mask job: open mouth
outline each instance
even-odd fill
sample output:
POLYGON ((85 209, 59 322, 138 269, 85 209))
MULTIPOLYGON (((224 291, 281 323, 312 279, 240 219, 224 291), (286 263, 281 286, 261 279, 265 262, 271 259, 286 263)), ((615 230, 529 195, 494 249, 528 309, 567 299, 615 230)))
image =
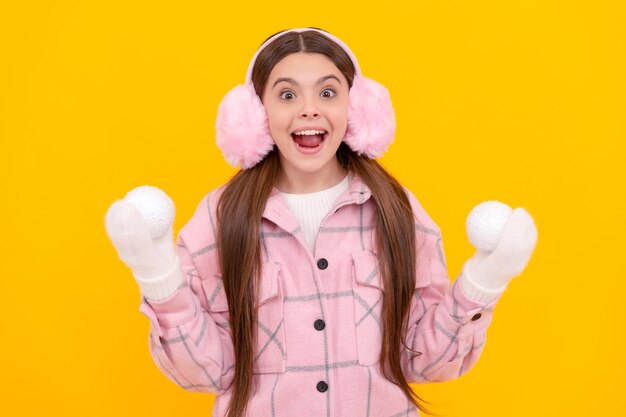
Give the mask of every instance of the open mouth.
POLYGON ((308 130, 302 130, 291 133, 292 138, 300 147, 305 148, 313 149, 321 145, 327 137, 329 133, 325 130, 315 129, 308 130))

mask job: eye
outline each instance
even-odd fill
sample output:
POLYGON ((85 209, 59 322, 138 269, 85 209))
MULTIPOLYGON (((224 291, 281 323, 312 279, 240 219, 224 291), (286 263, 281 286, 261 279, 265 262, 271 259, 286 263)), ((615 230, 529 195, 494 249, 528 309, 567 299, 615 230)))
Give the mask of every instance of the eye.
POLYGON ((330 98, 335 96, 336 95, 335 91, 331 88, 327 88, 323 90, 320 95, 325 98, 330 98))
POLYGON ((291 91, 287 90, 280 92, 280 99, 285 100, 291 100, 295 98, 295 94, 291 91))

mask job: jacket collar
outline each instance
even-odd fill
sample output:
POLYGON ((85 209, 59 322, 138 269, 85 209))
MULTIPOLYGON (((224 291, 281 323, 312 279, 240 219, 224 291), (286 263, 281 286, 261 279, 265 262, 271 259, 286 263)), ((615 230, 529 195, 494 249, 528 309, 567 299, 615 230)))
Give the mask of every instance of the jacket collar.
MULTIPOLYGON (((298 221, 291 211, 285 199, 279 190, 274 186, 266 203, 262 217, 274 223, 281 228, 291 234, 298 234, 300 226, 298 221)), ((337 210, 339 207, 350 204, 364 204, 371 196, 371 191, 359 176, 351 172, 349 174, 349 187, 338 198, 330 212, 337 210)))

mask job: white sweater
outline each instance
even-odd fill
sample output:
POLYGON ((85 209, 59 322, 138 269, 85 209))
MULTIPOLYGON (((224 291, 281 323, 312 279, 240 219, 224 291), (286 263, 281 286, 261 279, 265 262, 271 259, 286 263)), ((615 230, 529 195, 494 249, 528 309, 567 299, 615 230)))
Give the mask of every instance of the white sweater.
POLYGON ((284 197, 291 210, 299 221, 308 247, 313 254, 315 243, 320 226, 323 219, 328 214, 336 200, 344 191, 348 189, 349 183, 348 175, 341 182, 331 188, 311 193, 299 194, 281 193, 284 197))

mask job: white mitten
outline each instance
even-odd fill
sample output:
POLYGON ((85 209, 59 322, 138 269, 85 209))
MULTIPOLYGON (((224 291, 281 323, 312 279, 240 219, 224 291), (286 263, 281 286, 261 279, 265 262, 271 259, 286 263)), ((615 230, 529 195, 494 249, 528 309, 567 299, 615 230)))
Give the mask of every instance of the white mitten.
POLYGON ((505 204, 494 201, 489 201, 477 205, 469 214, 467 220, 467 233, 470 241, 478 250, 464 265, 462 285, 469 297, 481 301, 488 301, 503 292, 510 280, 521 273, 527 264, 535 247, 537 239, 537 231, 533 220, 529 213, 523 208, 517 208, 513 210, 505 204))
POLYGON ((107 233, 122 261, 131 269, 143 295, 152 300, 160 300, 169 297, 182 283, 182 275, 173 242, 172 226, 175 212, 172 200, 161 190, 155 187, 147 186, 141 186, 130 191, 124 198, 113 203, 108 210, 105 217, 105 225, 107 233))

